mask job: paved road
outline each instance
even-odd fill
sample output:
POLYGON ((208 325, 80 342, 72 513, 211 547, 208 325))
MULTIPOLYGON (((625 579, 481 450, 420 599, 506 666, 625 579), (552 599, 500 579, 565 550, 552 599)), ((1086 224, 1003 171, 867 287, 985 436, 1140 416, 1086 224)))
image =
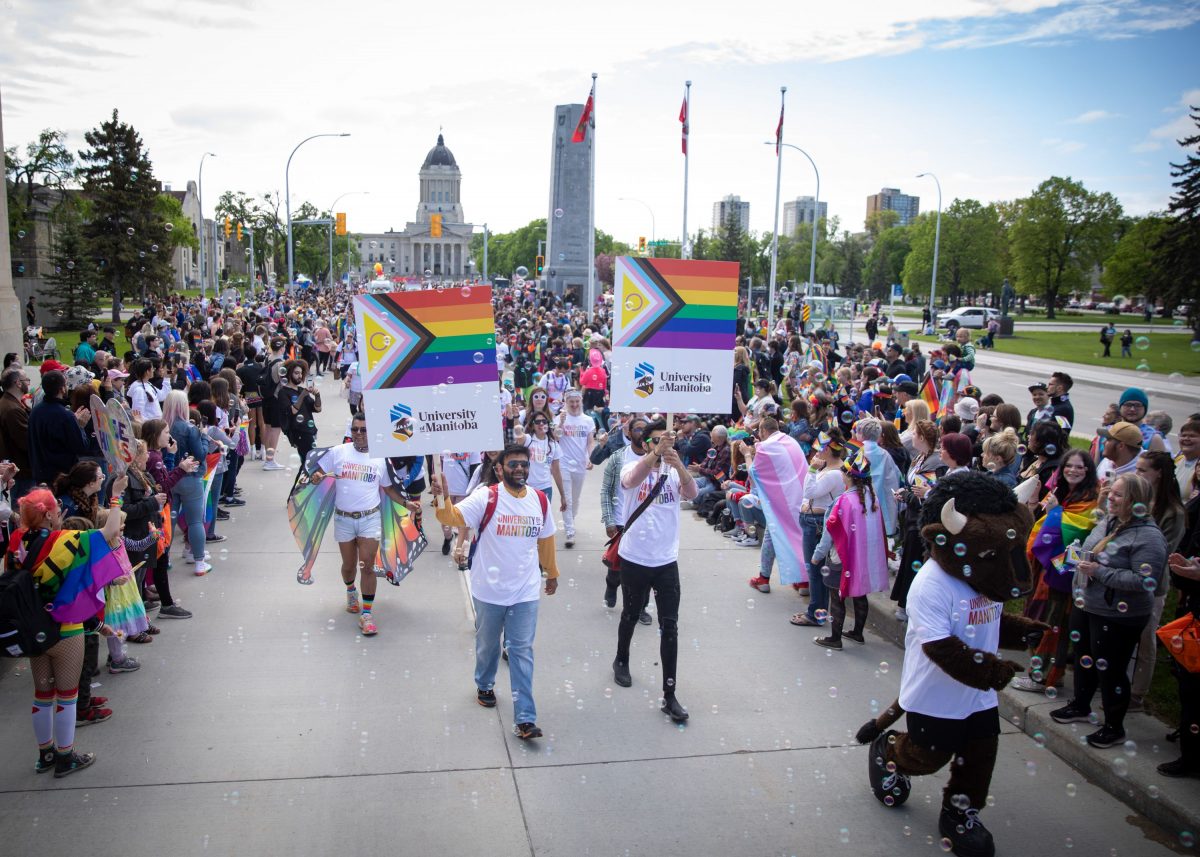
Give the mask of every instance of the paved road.
MULTIPOLYGON (((1098 331, 1102 323, 1099 319, 1092 321, 1076 321, 1044 320, 1036 321, 1015 319, 1013 328, 1018 331, 1035 332, 1059 332, 1098 331)), ((1163 334, 1191 334, 1191 329, 1184 324, 1170 324, 1148 325, 1140 322, 1128 321, 1116 325, 1119 332, 1129 329, 1136 334, 1144 333, 1163 334)), ((906 326, 919 329, 920 315, 903 315, 898 313, 896 317, 897 326, 903 330, 906 326)), ((856 332, 862 325, 856 324, 856 332)))
MULTIPOLYGON (((100 754, 96 767, 61 781, 34 776, 27 666, 9 661, 0 684, 0 803, 0 837, 6 854, 230 855, 435 854, 556 855, 927 855, 938 852, 936 809, 944 776, 921 779, 905 809, 890 811, 875 803, 865 785, 866 750, 851 743, 854 729, 897 694, 902 652, 880 638, 837 655, 811 645, 812 635, 787 623, 798 602, 790 590, 761 595, 745 587, 758 554, 734 547, 690 519, 684 523, 679 693, 693 715, 687 727, 674 727, 658 712, 657 633, 639 626, 632 653, 633 688, 615 687, 610 672, 618 616, 602 606, 598 526, 583 528, 578 549, 559 553, 564 578, 558 594, 541 603, 536 689, 545 740, 526 746, 511 736, 511 706, 486 711, 475 704, 472 677, 473 637, 463 579, 434 549, 399 588, 381 585, 378 638, 361 639, 346 613, 332 549, 319 563, 314 587, 295 585, 296 554, 281 505, 292 476, 247 466, 243 481, 250 504, 221 529, 230 536, 211 576, 196 579, 177 561, 175 589, 196 618, 168 624, 153 645, 138 647, 142 671, 99 679, 117 713, 111 721, 80 731, 79 746, 100 754)), ((984 814, 1004 854, 1167 855, 1179 831, 1163 832, 1093 785, 1033 740, 1006 724, 993 787, 995 805, 984 814)), ((328 386, 322 434, 339 435, 344 423, 344 404, 328 386)), ((597 521, 598 472, 585 489, 585 520, 597 521)))

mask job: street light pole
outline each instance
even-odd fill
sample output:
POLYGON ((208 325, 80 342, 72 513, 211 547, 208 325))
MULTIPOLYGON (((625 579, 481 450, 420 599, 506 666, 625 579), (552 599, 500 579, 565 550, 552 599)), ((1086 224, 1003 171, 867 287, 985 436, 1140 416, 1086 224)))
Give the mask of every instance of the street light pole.
POLYGON ((199 167, 198 184, 198 195, 200 212, 199 221, 200 270, 201 296, 203 301, 205 294, 205 258, 206 252, 202 184, 202 176, 205 157, 216 157, 215 153, 205 152, 202 156, 199 167))
POLYGON ((488 224, 484 222, 483 227, 484 233, 483 256, 483 277, 485 282, 490 284, 488 260, 488 247, 489 235, 488 224))
POLYGON ((318 137, 348 137, 350 133, 343 132, 341 133, 325 133, 309 136, 296 145, 289 156, 285 169, 285 201, 287 220, 287 234, 288 288, 289 294, 294 282, 294 255, 292 225, 290 206, 290 163, 297 150, 307 142, 318 137))
POLYGON ((936 318, 934 305, 935 299, 940 237, 940 220, 942 205, 942 191, 937 176, 931 172, 917 174, 917 178, 926 177, 932 177, 937 185, 938 199, 937 216, 935 230, 935 243, 932 267, 932 272, 929 304, 930 324, 936 328, 936 318))
POLYGON ((650 214, 651 222, 651 257, 655 256, 654 245, 656 238, 656 219, 652 208, 647 203, 640 199, 634 198, 629 198, 621 197, 617 201, 630 201, 638 203, 644 206, 650 214))
MULTIPOLYGON (((820 181, 819 172, 811 156, 803 149, 793 144, 783 143, 782 145, 800 152, 808 159, 814 170, 816 178, 816 195, 814 199, 813 225, 810 255, 809 288, 815 284, 815 257, 817 240, 817 230, 819 219, 819 201, 820 181)), ((771 141, 766 141, 764 145, 771 145, 771 141)))
MULTIPOLYGON (((336 219, 335 207, 340 200, 346 196, 351 195, 369 195, 370 191, 353 191, 346 192, 338 196, 329 207, 331 223, 329 229, 329 248, 330 270, 330 289, 333 285, 333 233, 334 227, 333 223, 336 219)), ((347 276, 349 273, 349 263, 348 261, 347 276)))
POLYGON ((771 251, 768 317, 768 337, 773 336, 774 324, 774 305, 776 282, 778 247, 778 227, 781 181, 783 133, 783 106, 786 96, 787 86, 781 86, 781 115, 777 138, 777 181, 774 214, 774 222, 771 251))

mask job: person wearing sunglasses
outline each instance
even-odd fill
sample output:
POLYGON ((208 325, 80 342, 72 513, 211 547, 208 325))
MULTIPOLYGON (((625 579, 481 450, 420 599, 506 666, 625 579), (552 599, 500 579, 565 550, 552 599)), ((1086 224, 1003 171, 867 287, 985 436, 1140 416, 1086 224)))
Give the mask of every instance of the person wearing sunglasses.
POLYGON ((379 631, 372 617, 377 580, 374 571, 382 530, 380 495, 381 488, 393 502, 407 506, 407 500, 394 486, 384 458, 370 457, 365 417, 361 412, 354 415, 350 427, 351 442, 332 447, 322 455, 310 480, 315 485, 327 477, 336 479, 334 530, 341 557, 341 575, 346 588, 346 612, 359 615, 360 632, 365 636, 373 636, 379 631), (361 589, 361 598, 356 582, 356 575, 361 589))
POLYGON ((529 453, 530 465, 527 481, 530 486, 543 492, 552 501, 556 487, 560 501, 560 511, 567 510, 567 498, 564 491, 560 465, 562 454, 562 446, 554 437, 550 430, 552 418, 540 411, 533 411, 524 429, 515 433, 515 442, 527 448, 529 453))
POLYGON ((472 529, 478 533, 475 554, 467 574, 476 617, 475 676, 477 704, 493 709, 497 700, 494 688, 503 638, 507 647, 516 737, 526 741, 543 735, 536 723, 536 707, 533 697, 533 646, 543 574, 545 594, 555 594, 559 577, 554 548, 555 521, 544 493, 527 484, 531 465, 529 449, 516 444, 504 448, 493 466, 501 484, 480 486, 457 506, 451 498, 445 475, 433 476, 433 491, 443 498, 435 513, 442 526, 472 529))
POLYGON ((674 448, 664 420, 649 422, 646 428, 646 454, 624 465, 621 472, 622 503, 626 525, 618 549, 621 564, 620 577, 623 593, 623 608, 618 631, 617 653, 613 665, 615 682, 622 687, 630 687, 632 683, 629 661, 631 638, 646 600, 647 590, 653 589, 660 626, 660 657, 663 673, 663 711, 676 723, 686 722, 688 713, 676 698, 676 673, 680 587, 678 563, 680 499, 694 500, 699 489, 674 448))

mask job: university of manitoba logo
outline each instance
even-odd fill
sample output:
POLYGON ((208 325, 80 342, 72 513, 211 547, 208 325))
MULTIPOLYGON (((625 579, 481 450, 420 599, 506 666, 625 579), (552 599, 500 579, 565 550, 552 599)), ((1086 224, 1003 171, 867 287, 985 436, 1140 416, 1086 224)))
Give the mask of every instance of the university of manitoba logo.
POLYGON ((414 435, 414 424, 412 418, 412 409, 408 406, 397 402, 390 410, 389 415, 392 425, 392 436, 399 441, 405 442, 414 435))
POLYGON ((634 371, 635 387, 634 391, 637 396, 644 398, 648 397, 653 394, 654 390, 655 367, 647 362, 637 364, 634 371))

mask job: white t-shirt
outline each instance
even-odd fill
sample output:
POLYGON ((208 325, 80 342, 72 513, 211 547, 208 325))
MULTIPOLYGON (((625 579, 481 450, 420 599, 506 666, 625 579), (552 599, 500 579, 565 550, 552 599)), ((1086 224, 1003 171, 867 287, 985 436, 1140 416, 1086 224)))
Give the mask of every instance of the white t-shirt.
POLYGON ((974 590, 965 582, 946 573, 934 559, 929 558, 918 572, 909 593, 907 605, 908 623, 899 702, 904 710, 941 718, 958 719, 998 706, 995 690, 978 690, 953 679, 925 655, 921 645, 955 636, 972 648, 994 654, 998 649, 1003 604, 992 600, 974 590))
POLYGON ((465 496, 469 490, 468 486, 472 475, 472 467, 479 464, 481 459, 480 453, 454 453, 441 455, 442 471, 446 478, 449 492, 453 496, 465 496))
POLYGON ((496 345, 496 361, 498 370, 503 371, 506 364, 506 358, 510 352, 508 344, 497 338, 496 345))
POLYGON ((592 418, 584 414, 573 416, 564 411, 559 418, 559 440, 561 447, 561 468, 576 473, 585 471, 588 462, 587 451, 588 440, 595 432, 595 423, 592 418))
POLYGON ((336 509, 347 512, 360 512, 370 510, 380 505, 380 487, 392 484, 387 472, 385 458, 371 458, 369 452, 358 452, 351 443, 331 447, 319 460, 318 465, 323 472, 336 477, 336 509))
POLYGON ((552 462, 558 460, 562 457, 562 445, 556 442, 552 442, 548 439, 540 440, 530 433, 524 437, 524 444, 529 449, 530 457, 530 468, 527 480, 527 485, 544 490, 554 487, 554 483, 551 470, 552 462))
MULTIPOLYGON (((633 523, 622 536, 618 551, 621 557, 637 564, 652 567, 667 565, 677 559, 679 543, 679 519, 680 477, 673 468, 668 471, 668 478, 654 501, 633 523)), ((643 482, 631 489, 622 488, 620 500, 622 507, 621 520, 627 521, 646 498, 660 477, 660 470, 655 470, 649 474, 643 482)), ((621 470, 622 487, 625 478, 638 464, 640 458, 626 453, 626 461, 621 470)))
MULTIPOLYGON (((552 536, 556 529, 553 515, 548 505, 544 516, 536 492, 527 488, 522 498, 513 497, 504 485, 499 485, 496 511, 480 536, 468 576, 471 594, 482 602, 506 606, 538 600, 541 587, 541 572, 538 559, 537 543, 540 538, 552 536)), ((471 529, 477 530, 486 509, 489 491, 488 486, 480 486, 456 506, 471 529)))

